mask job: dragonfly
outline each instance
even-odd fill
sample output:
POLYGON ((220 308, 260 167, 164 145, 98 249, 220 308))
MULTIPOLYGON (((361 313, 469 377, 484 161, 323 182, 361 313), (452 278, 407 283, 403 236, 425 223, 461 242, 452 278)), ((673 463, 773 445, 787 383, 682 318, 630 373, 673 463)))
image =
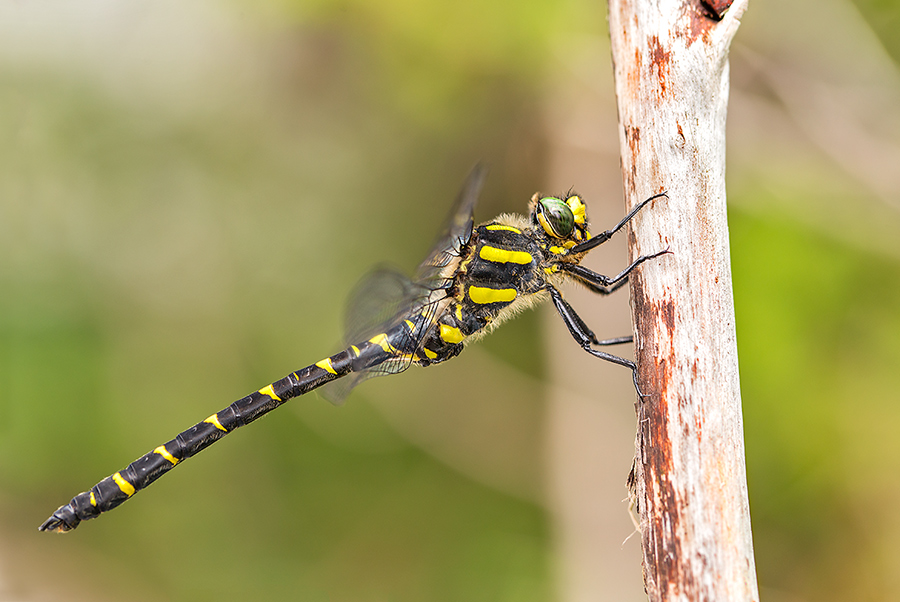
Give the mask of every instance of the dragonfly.
POLYGON ((291 399, 327 385, 325 394, 331 401, 339 402, 365 378, 402 372, 413 364, 425 367, 452 359, 470 344, 518 313, 549 299, 577 343, 592 356, 629 368, 639 396, 635 362, 596 348, 633 342, 631 336, 599 340, 558 289, 564 281, 573 281, 600 295, 608 295, 626 284, 629 274, 642 263, 670 252, 666 250, 639 257, 613 278, 579 265, 588 252, 610 239, 654 199, 667 196, 664 191, 639 203, 612 229, 590 236, 584 200, 572 192, 558 196, 533 195, 527 216, 506 213, 475 227, 474 209, 486 175, 486 167, 477 164, 468 177, 435 245, 412 280, 390 270, 379 269, 363 280, 348 304, 347 346, 343 350, 288 375, 240 399, 149 452, 60 507, 39 527, 39 531, 66 532, 115 508, 177 466, 235 430, 258 419, 291 399))

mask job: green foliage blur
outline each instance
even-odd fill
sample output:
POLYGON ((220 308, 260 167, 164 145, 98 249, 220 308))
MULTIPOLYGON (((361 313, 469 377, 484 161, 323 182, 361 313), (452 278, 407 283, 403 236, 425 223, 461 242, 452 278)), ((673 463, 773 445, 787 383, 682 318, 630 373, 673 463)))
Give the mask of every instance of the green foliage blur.
MULTIPOLYGON (((46 13, 21 6, 1 9, 0 49, 0 351, 0 562, 0 598, 83 600, 241 600, 543 601, 560 599, 553 520, 543 498, 540 449, 543 397, 530 383, 546 374, 538 314, 520 316, 453 362, 459 365, 365 384, 339 409, 312 395, 239 432, 173 472, 121 508, 63 537, 39 535, 35 529, 58 505, 185 428, 250 391, 337 350, 345 298, 364 271, 383 261, 411 272, 426 252, 469 167, 482 158, 494 167, 475 218, 524 209, 526 200, 544 184, 552 149, 546 129, 550 80, 574 40, 607 38, 604 7, 585 2, 458 3, 269 0, 261 3, 87 5, 46 13), (514 390, 516 415, 497 416, 489 436, 461 433, 460 445, 491 445, 516 458, 515 467, 494 482, 475 477, 397 430, 369 398, 403 396, 421 405, 458 400, 484 413, 514 390)), ((764 73, 759 56, 775 61, 788 53, 767 27, 779 3, 753 0, 735 44, 729 175, 730 224, 749 482, 757 566, 763 597, 774 600, 900 600, 898 551, 900 384, 900 193, 873 193, 858 171, 841 172, 827 148, 788 128, 768 138, 758 108, 783 92, 764 73)), ((859 0, 852 9, 896 66, 898 2, 859 0)), ((887 121, 882 135, 897 145, 900 129, 887 121)), ((827 57, 803 58, 826 72, 827 57)))

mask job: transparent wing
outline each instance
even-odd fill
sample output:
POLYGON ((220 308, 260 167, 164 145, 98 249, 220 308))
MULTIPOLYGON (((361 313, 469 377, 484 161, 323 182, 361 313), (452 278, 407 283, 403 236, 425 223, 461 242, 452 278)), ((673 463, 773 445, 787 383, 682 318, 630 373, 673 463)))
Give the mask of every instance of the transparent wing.
POLYGON ((345 313, 345 321, 344 326, 345 338, 344 342, 348 345, 361 342, 389 328, 403 315, 407 314, 414 305, 429 294, 429 290, 415 283, 396 269, 386 266, 380 266, 364 276, 349 295, 345 313))
POLYGON ((428 327, 434 323, 439 302, 429 298, 432 290, 414 282, 394 269, 382 267, 366 275, 355 288, 349 297, 345 317, 345 347, 367 341, 374 336, 389 331, 408 318, 417 326, 413 329, 400 329, 404 333, 393 345, 404 352, 379 364, 326 384, 321 391, 322 395, 332 403, 340 404, 355 386, 371 377, 402 372, 411 364, 414 352, 418 349, 428 332, 428 327))
POLYGON ((460 256, 462 248, 471 240, 474 224, 474 209, 487 173, 487 167, 480 162, 471 171, 429 255, 419 266, 415 280, 433 289, 440 288, 447 283, 441 282, 440 273, 453 259, 460 256))
POLYGON ((355 386, 370 377, 402 372, 410 366, 414 355, 437 320, 437 312, 446 295, 432 294, 437 290, 448 287, 453 280, 441 276, 442 270, 455 258, 459 257, 464 246, 471 240, 474 224, 474 209, 488 169, 482 164, 477 164, 470 173, 430 253, 418 268, 415 282, 392 268, 382 267, 365 276, 350 295, 345 316, 345 346, 366 341, 378 334, 386 332, 408 319, 416 325, 394 345, 403 352, 379 364, 327 384, 320 390, 325 398, 336 404, 341 403, 355 386))

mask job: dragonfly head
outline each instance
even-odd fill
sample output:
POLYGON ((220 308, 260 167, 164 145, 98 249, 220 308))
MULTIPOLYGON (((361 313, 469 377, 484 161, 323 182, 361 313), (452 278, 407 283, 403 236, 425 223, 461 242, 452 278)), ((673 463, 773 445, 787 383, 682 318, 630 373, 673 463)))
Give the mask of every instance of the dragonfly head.
POLYGON ((578 195, 570 194, 563 199, 555 197, 535 194, 531 204, 531 219, 534 226, 539 226, 550 239, 556 241, 571 241, 573 245, 586 240, 590 237, 587 227, 585 204, 578 195))

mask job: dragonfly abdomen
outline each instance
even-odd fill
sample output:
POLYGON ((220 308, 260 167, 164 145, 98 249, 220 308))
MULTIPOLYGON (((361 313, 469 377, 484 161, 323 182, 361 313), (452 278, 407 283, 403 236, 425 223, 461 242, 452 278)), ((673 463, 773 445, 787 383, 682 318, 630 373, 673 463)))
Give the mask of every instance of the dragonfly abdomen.
POLYGON ((40 530, 66 532, 76 528, 81 521, 90 519, 115 508, 141 490, 147 487, 182 461, 195 455, 234 430, 253 421, 278 407, 290 399, 306 393, 351 372, 353 368, 353 356, 348 349, 289 375, 240 399, 181 433, 174 439, 142 456, 120 471, 102 480, 88 491, 78 494, 67 504, 61 507, 41 525, 40 530))

